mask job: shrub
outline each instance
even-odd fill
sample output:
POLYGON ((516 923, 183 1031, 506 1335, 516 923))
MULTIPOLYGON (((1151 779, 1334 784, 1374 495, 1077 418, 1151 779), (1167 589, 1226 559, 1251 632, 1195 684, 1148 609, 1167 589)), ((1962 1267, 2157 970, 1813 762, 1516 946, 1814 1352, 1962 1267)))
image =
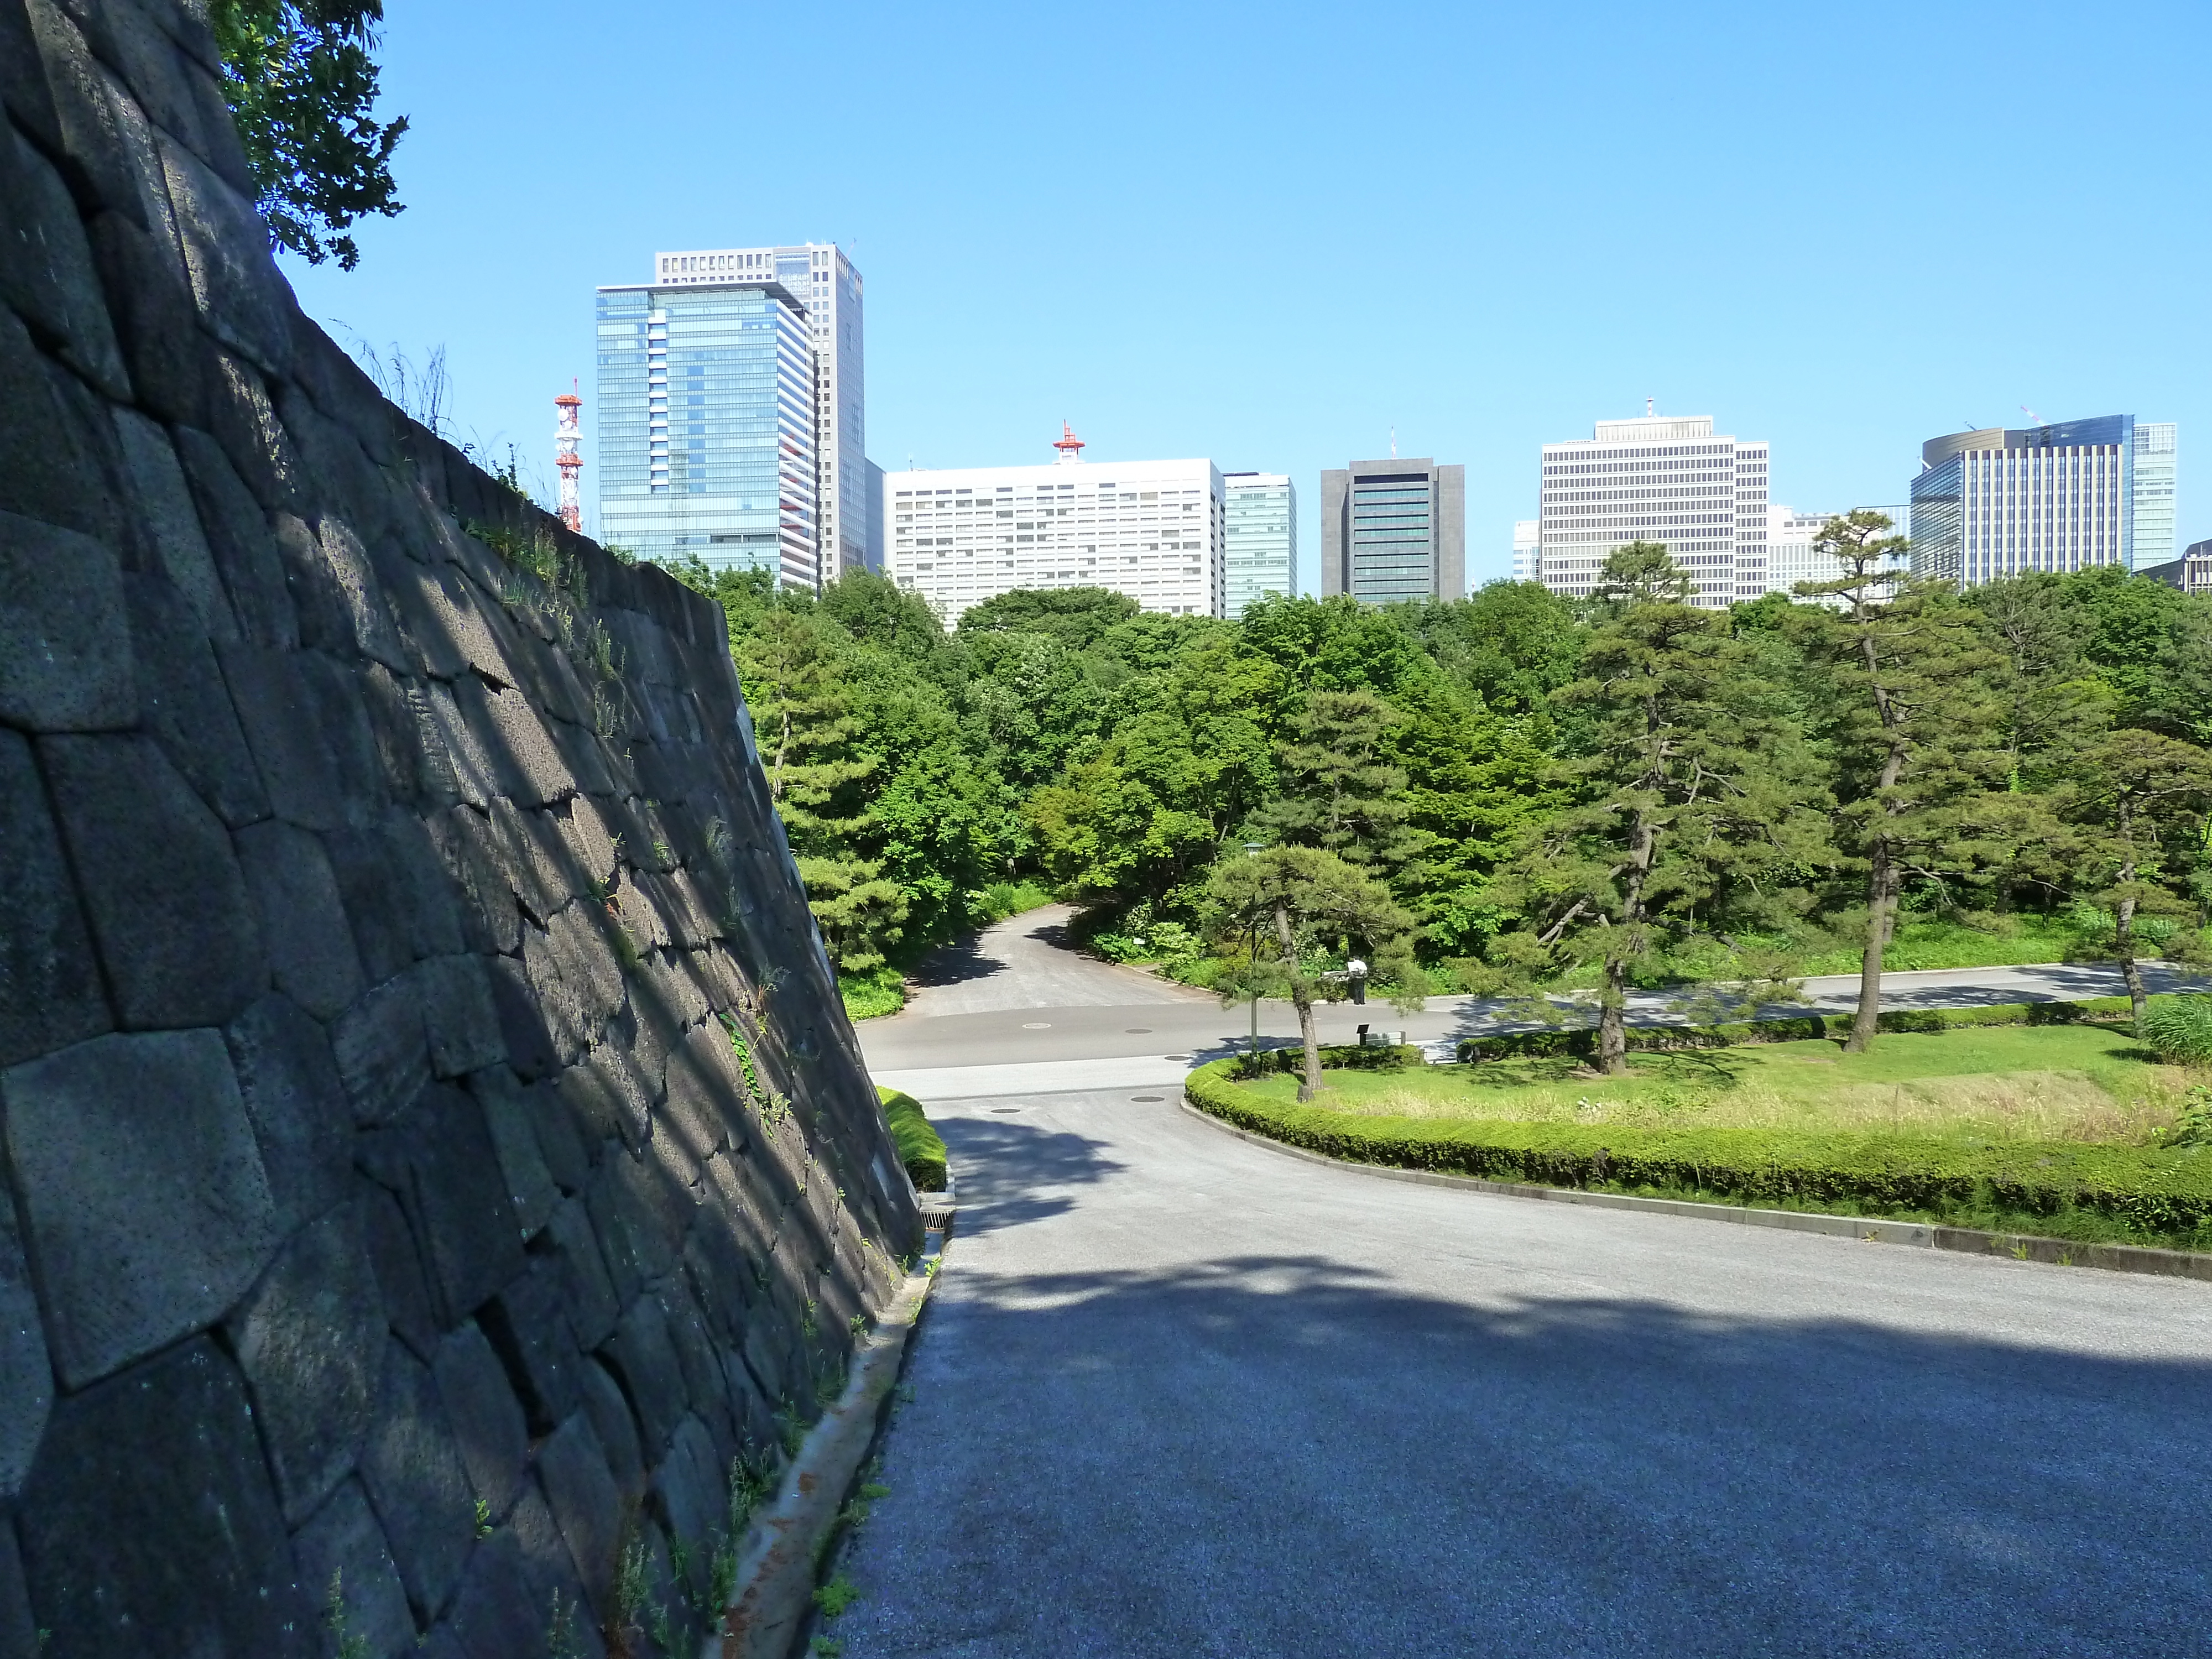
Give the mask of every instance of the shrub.
MULTIPOLYGON (((1395 1046, 1371 1044, 1322 1046, 1318 1051, 1322 1064, 1326 1069, 1395 1071, 1424 1062, 1423 1050, 1413 1045, 1395 1046)), ((1262 1048, 1255 1058, 1242 1054, 1229 1062, 1236 1077, 1246 1080, 1273 1073, 1297 1075, 1304 1068, 1303 1046, 1262 1048)))
POLYGON ((842 973, 838 976, 842 997, 848 1018, 857 1021, 898 1012, 905 1005, 904 975, 896 968, 885 964, 859 975, 842 973))
MULTIPOLYGON (((1625 1035, 1631 1052, 1661 1052, 1847 1036, 1851 1016, 1814 1014, 1723 1024, 1631 1026, 1625 1035)), ((1877 1017, 1880 1031, 1926 1033, 1986 1025, 2047 1025, 2124 1016, 2130 1008, 2124 997, 2082 1001, 2004 1005, 1968 1009, 1889 1011, 1877 1017)), ((1596 1053, 1596 1032, 1591 1026, 1518 1032, 1462 1039, 1455 1050, 1462 1062, 1523 1057, 1567 1055, 1587 1060, 1596 1053)))
POLYGON ((945 1189, 947 1170, 945 1145, 927 1119, 921 1104, 903 1092, 879 1087, 878 1094, 903 1166, 918 1191, 940 1192, 945 1189))
POLYGON ((2212 1148, 2172 1149, 2063 1143, 1965 1144, 1925 1137, 1705 1127, 1674 1129, 1499 1121, 1389 1119, 1339 1113, 1319 1107, 1272 1103, 1236 1086, 1224 1060, 1194 1071, 1187 1084, 1188 1098, 1200 1110, 1284 1143, 1350 1161, 1544 1185, 1650 1190, 1741 1203, 1930 1215, 1954 1224, 1987 1226, 1993 1218, 2022 1218, 2033 1231, 2194 1246, 2212 1242, 2212 1148))
POLYGON ((2142 1036, 2163 1060, 2177 1064, 2204 1064, 2212 1061, 2212 995, 2180 994, 2155 997, 2148 1002, 2142 1024, 2142 1036))

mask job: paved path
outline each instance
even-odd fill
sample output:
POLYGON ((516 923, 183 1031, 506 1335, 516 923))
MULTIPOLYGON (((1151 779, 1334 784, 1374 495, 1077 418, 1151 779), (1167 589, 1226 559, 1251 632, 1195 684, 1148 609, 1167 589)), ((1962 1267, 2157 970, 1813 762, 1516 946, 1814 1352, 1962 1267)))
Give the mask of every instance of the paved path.
MULTIPOLYGON (((2201 1285, 1452 1193, 1297 1162, 1226 1136, 1178 1109, 1164 1027, 1221 1033, 1219 1011, 1108 1002, 1006 1021, 1033 1045, 1011 1056, 964 1014, 864 1027, 871 1053, 939 1060, 916 1073, 984 1079, 971 1099, 927 1092, 961 1182, 962 1222, 908 1370, 914 1392, 886 1441, 881 1500, 848 1567, 862 1598, 833 1628, 846 1656, 1511 1655, 2149 1655, 2203 1650, 2212 1617, 2212 1289, 2201 1285), (1024 1068, 1155 1066, 1161 1082, 1053 1094, 1016 1081, 1024 1068)), ((1982 1000, 2094 994, 2070 969, 1984 972, 1982 1000)))
POLYGON ((865 1028, 872 1031, 902 1029, 946 1016, 994 1014, 1050 1006, 1215 1003, 1207 994, 1159 979, 1143 971, 1082 956, 1069 947, 1066 929, 1074 908, 1056 903, 1032 910, 994 925, 973 937, 935 950, 909 975, 909 1000, 903 1012, 865 1028))

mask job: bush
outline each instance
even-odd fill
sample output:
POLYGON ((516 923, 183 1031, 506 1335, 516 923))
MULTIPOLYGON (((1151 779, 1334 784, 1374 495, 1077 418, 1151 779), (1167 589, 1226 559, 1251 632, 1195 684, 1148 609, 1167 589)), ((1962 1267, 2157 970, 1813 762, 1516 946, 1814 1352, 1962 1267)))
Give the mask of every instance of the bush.
POLYGON ((2212 1064, 2212 996, 2199 994, 2178 994, 2151 998, 2142 1022, 2142 1036, 2163 1060, 2176 1064, 2212 1064))
MULTIPOLYGON (((1844 1036, 1851 1030, 1851 1016, 1814 1014, 1723 1024, 1630 1026, 1624 1034, 1630 1052, 1662 1052, 1844 1036)), ((1890 1011, 1877 1016, 1879 1031, 1925 1033, 1988 1025, 2047 1025, 2126 1016, 2130 1006, 2124 997, 2083 1001, 2003 1005, 1973 1009, 1890 1011)), ((1589 1060, 1596 1054, 1597 1034, 1594 1026, 1543 1030, 1462 1039, 1455 1048, 1462 1062, 1561 1055, 1589 1060)))
POLYGON ((2195 1247, 2212 1243, 2212 1147, 2176 1150, 2054 1142, 1970 1145, 1916 1136, 1828 1134, 1729 1128, 1655 1129, 1499 1121, 1382 1119, 1263 1101, 1235 1085, 1226 1061, 1213 1062, 1191 1073, 1187 1097, 1200 1110, 1280 1142, 1350 1161, 1554 1186, 1638 1189, 1732 1202, 1884 1213, 1917 1212, 1953 1224, 1984 1226, 2017 1218, 2031 1224, 2016 1229, 2195 1247))
POLYGON ((918 1102, 903 1092, 879 1087, 878 1094, 902 1164, 918 1191, 944 1192, 947 1177, 946 1147, 918 1102))
POLYGON ((992 924, 1052 902, 1052 893, 1034 883, 1025 880, 995 882, 968 894, 970 918, 981 925, 992 924))
POLYGON ((905 994, 903 975, 899 969, 886 963, 869 972, 858 975, 840 974, 838 977, 842 998, 849 1019, 857 1021, 896 1013, 904 1006, 905 994))
MULTIPOLYGON (((1322 1065, 1326 1069, 1395 1071, 1424 1062, 1423 1050, 1413 1045, 1395 1046, 1372 1044, 1322 1046, 1318 1051, 1322 1065)), ((1297 1075, 1303 1072, 1304 1053, 1302 1045, 1261 1049, 1256 1057, 1241 1054, 1229 1062, 1236 1077, 1244 1080, 1274 1073, 1297 1075)))

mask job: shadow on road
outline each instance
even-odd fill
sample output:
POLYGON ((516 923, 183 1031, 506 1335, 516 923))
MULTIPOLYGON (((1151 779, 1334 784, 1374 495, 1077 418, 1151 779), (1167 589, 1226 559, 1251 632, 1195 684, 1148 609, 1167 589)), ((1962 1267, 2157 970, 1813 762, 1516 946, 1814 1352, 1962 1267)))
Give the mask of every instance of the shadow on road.
POLYGON ((955 1626, 997 1632, 980 1653, 2145 1654, 2195 1650, 2212 1610, 2212 1438, 2196 1433, 2212 1364, 2093 1356, 1842 1316, 1707 1314, 1627 1296, 1485 1294, 1476 1271, 1462 1302, 1409 1292, 1397 1274, 1316 1255, 1243 1255, 1177 1267, 1021 1275, 958 1273, 927 1346, 957 1346, 957 1417, 895 1439, 889 1485, 927 1492, 939 1541, 890 1565, 863 1553, 854 1653, 923 1652, 910 1638, 955 1626), (961 1444, 955 1422, 988 1425, 987 1455, 961 1444))
POLYGON ((1075 1204, 1075 1190, 1120 1172, 1127 1166, 1103 1153, 1101 1142, 1072 1132, 1049 1129, 1020 1121, 1021 1108, 1010 1100, 1004 1115, 983 1102, 969 1109, 975 1115, 943 1115, 933 1121, 947 1144, 958 1188, 961 1232, 969 1235, 1004 1229, 1066 1212, 1075 1204))

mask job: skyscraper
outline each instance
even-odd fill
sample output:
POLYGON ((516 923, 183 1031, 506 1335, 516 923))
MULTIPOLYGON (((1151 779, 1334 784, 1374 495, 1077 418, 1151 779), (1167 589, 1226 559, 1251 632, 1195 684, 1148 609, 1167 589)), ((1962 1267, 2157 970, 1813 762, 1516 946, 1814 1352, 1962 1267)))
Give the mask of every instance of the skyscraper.
POLYGON ((865 362, 861 277, 835 245, 805 245, 666 252, 655 255, 655 283, 665 287, 711 285, 736 275, 769 277, 787 286, 805 310, 806 331, 814 359, 814 449, 818 466, 816 489, 822 557, 819 580, 834 580, 842 571, 866 567, 870 495, 865 454, 865 362))
POLYGON ((1537 580, 1538 557, 1540 543, 1540 520, 1516 520, 1513 528, 1511 579, 1516 581, 1528 581, 1537 580))
POLYGON ((803 305, 782 282, 729 270, 714 284, 607 286, 598 292, 599 532, 602 540, 659 562, 698 556, 713 567, 773 570, 785 585, 812 586, 820 570, 814 438, 814 356, 803 305))
POLYGON ((949 624, 970 605, 1012 589, 1102 586, 1128 594, 1147 611, 1172 615, 1224 615, 1224 485, 1218 470, 1206 459, 1085 463, 1080 442, 1064 425, 1058 461, 1043 465, 888 472, 882 484, 890 521, 887 573, 902 586, 924 594, 949 624))
POLYGON ((1972 586, 2025 572, 2067 572, 2108 563, 2135 570, 2173 559, 2176 428, 2120 414, 2018 429, 1989 428, 1946 434, 1923 444, 1923 470, 1911 483, 1912 564, 1915 572, 1972 586))
POLYGON ((1324 470, 1322 478, 1322 590, 1324 596, 1349 593, 1365 605, 1433 598, 1453 600, 1466 593, 1464 543, 1464 466, 1436 465, 1427 457, 1353 462, 1347 469, 1324 470))
POLYGON ((1765 551, 1769 454, 1767 442, 1714 434, 1712 418, 1647 416, 1597 422, 1591 439, 1542 446, 1539 580, 1562 594, 1587 595, 1597 585, 1606 556, 1617 547, 1638 540, 1662 544, 1692 581, 1692 604, 1713 610, 1766 592, 1765 551))
POLYGON ((1294 486, 1288 476, 1254 472, 1222 474, 1224 498, 1225 615, 1240 617, 1248 604, 1267 594, 1289 595, 1297 592, 1297 503, 1294 486))

